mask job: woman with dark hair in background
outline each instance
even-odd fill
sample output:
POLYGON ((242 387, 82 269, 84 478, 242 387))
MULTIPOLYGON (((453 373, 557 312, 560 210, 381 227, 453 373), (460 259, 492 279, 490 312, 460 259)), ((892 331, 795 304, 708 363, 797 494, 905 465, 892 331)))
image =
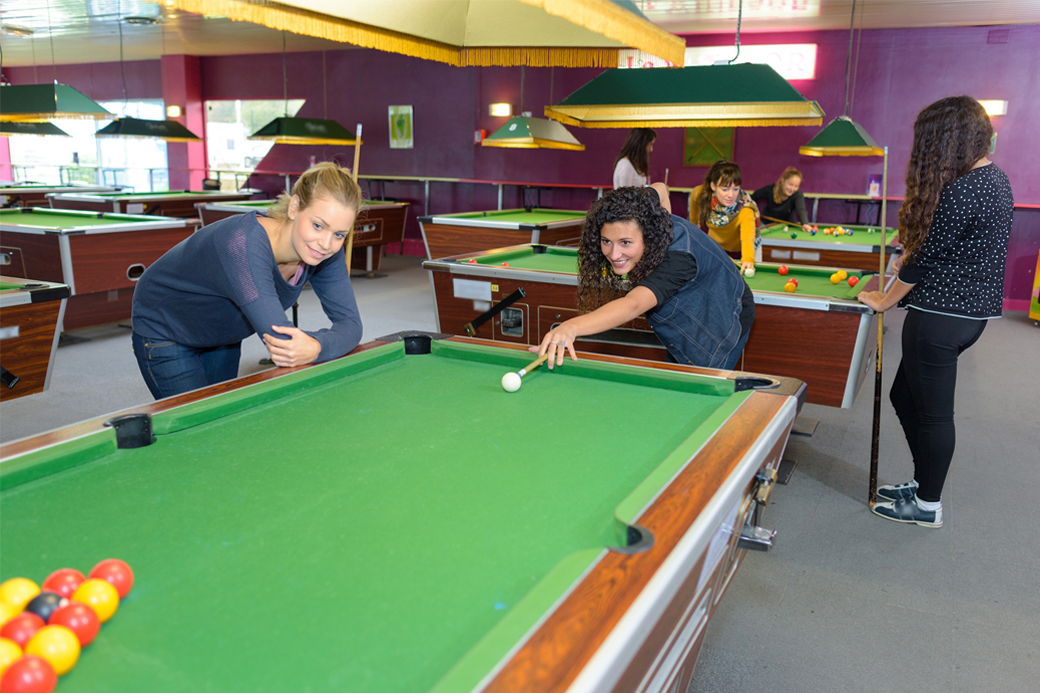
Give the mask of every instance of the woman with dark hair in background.
POLYGON ((777 182, 760 188, 750 195, 758 205, 762 216, 767 217, 771 220, 777 220, 786 222, 795 220, 795 216, 807 233, 811 229, 805 205, 804 195, 800 190, 802 175, 800 171, 793 167, 786 167, 777 182))
POLYGON ((617 188, 634 186, 640 187, 649 184, 649 165, 650 157, 656 137, 655 131, 649 128, 634 128, 630 132, 626 141, 615 161, 613 176, 613 188, 617 188))
POLYGON ((900 240, 905 254, 897 279, 889 290, 858 294, 859 300, 880 313, 897 305, 909 308, 902 328, 902 359, 889 395, 907 439, 914 464, 914 478, 908 483, 879 487, 874 513, 886 519, 936 528, 943 525, 941 495, 955 448, 954 403, 958 356, 979 339, 989 319, 1001 317, 1006 258, 1013 214, 1013 195, 1007 175, 987 158, 994 130, 982 106, 970 96, 947 97, 921 110, 914 125, 914 140, 906 177, 906 198, 899 211, 900 240))

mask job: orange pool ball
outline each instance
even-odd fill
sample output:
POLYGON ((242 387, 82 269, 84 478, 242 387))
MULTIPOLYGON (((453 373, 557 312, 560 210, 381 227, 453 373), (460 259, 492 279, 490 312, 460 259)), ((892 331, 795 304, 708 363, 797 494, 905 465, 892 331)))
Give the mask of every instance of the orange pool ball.
POLYGON ((101 623, 107 622, 117 611, 119 604, 119 595, 115 588, 109 583, 104 580, 93 578, 85 581, 73 594, 72 601, 88 605, 95 611, 101 623))
POLYGON ((54 625, 49 625, 40 630, 28 643, 25 648, 25 653, 41 657, 50 663, 55 672, 59 676, 66 674, 75 666, 80 654, 80 644, 74 633, 64 626, 54 625))

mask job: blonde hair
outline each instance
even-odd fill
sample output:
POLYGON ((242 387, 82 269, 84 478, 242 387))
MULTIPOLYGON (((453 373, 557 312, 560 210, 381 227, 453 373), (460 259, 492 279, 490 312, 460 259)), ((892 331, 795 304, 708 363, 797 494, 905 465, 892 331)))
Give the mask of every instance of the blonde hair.
POLYGON ((353 180, 350 170, 331 162, 321 162, 312 166, 302 174, 292 187, 291 193, 281 193, 276 202, 265 213, 272 218, 282 220, 287 218, 289 204, 293 196, 298 196, 301 210, 308 207, 317 196, 327 196, 354 210, 356 217, 361 215, 363 201, 360 186, 353 180))
POLYGON ((803 178, 802 174, 798 169, 788 166, 783 172, 773 188, 773 201, 777 204, 784 202, 788 197, 784 192, 783 186, 790 178, 795 177, 803 178))

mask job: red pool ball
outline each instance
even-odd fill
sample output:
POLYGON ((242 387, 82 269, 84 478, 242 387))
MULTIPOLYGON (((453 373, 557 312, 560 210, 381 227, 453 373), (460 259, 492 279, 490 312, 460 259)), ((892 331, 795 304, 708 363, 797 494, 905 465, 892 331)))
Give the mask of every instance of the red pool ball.
POLYGON ((49 591, 58 594, 66 599, 71 597, 72 594, 87 578, 79 571, 72 568, 62 568, 51 573, 44 581, 41 586, 43 591, 49 591))
POLYGON ((0 628, 0 636, 8 639, 14 642, 20 647, 24 649, 27 642, 41 629, 46 625, 42 618, 35 614, 30 612, 24 612, 12 618, 0 628))
POLYGON ((474 258, 470 258, 468 261, 468 263, 472 264, 476 264, 477 262, 478 261, 474 258))
POLYGON ((504 267, 508 267, 511 266, 507 263, 504 262, 500 264, 502 265, 500 266, 504 267))
POLYGON ((105 580, 115 587, 120 599, 125 598, 132 588, 134 580, 133 572, 129 565, 120 559, 111 558, 101 561, 90 571, 89 578, 105 580))
POLYGON ((781 275, 787 275, 789 271, 788 267, 783 265, 781 265, 778 269, 778 273, 781 275))
POLYGON ((847 281, 848 281, 848 286, 853 287, 857 284, 858 284, 859 280, 856 276, 850 276, 847 281))
POLYGON ((85 604, 77 602, 73 602, 55 611, 48 622, 48 625, 59 625, 67 628, 74 633, 81 647, 85 647, 91 643, 99 632, 101 626, 99 618, 92 608, 85 604))
POLYGON ((0 688, 6 693, 49 693, 54 690, 57 682, 57 676, 52 666, 44 658, 34 655, 26 655, 11 664, 0 679, 0 688))

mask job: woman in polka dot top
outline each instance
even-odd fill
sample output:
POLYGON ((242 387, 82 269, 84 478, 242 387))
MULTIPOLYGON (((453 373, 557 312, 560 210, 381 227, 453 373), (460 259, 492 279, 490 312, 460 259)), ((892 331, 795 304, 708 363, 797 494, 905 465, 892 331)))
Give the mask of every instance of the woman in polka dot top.
POLYGON ((879 488, 873 512, 887 519, 931 527, 942 527, 941 494, 955 447, 954 400, 958 355, 978 341, 989 319, 1001 317, 1006 256, 1012 222, 1013 198, 1008 176, 986 158, 994 130, 982 106, 970 96, 944 98, 921 111, 914 125, 914 140, 906 178, 906 198, 899 212, 900 237, 905 256, 896 281, 887 292, 861 293, 858 299, 880 313, 897 305, 909 308, 903 327, 902 340, 903 354, 890 396, 908 442, 914 462, 914 479, 907 483, 879 488))

